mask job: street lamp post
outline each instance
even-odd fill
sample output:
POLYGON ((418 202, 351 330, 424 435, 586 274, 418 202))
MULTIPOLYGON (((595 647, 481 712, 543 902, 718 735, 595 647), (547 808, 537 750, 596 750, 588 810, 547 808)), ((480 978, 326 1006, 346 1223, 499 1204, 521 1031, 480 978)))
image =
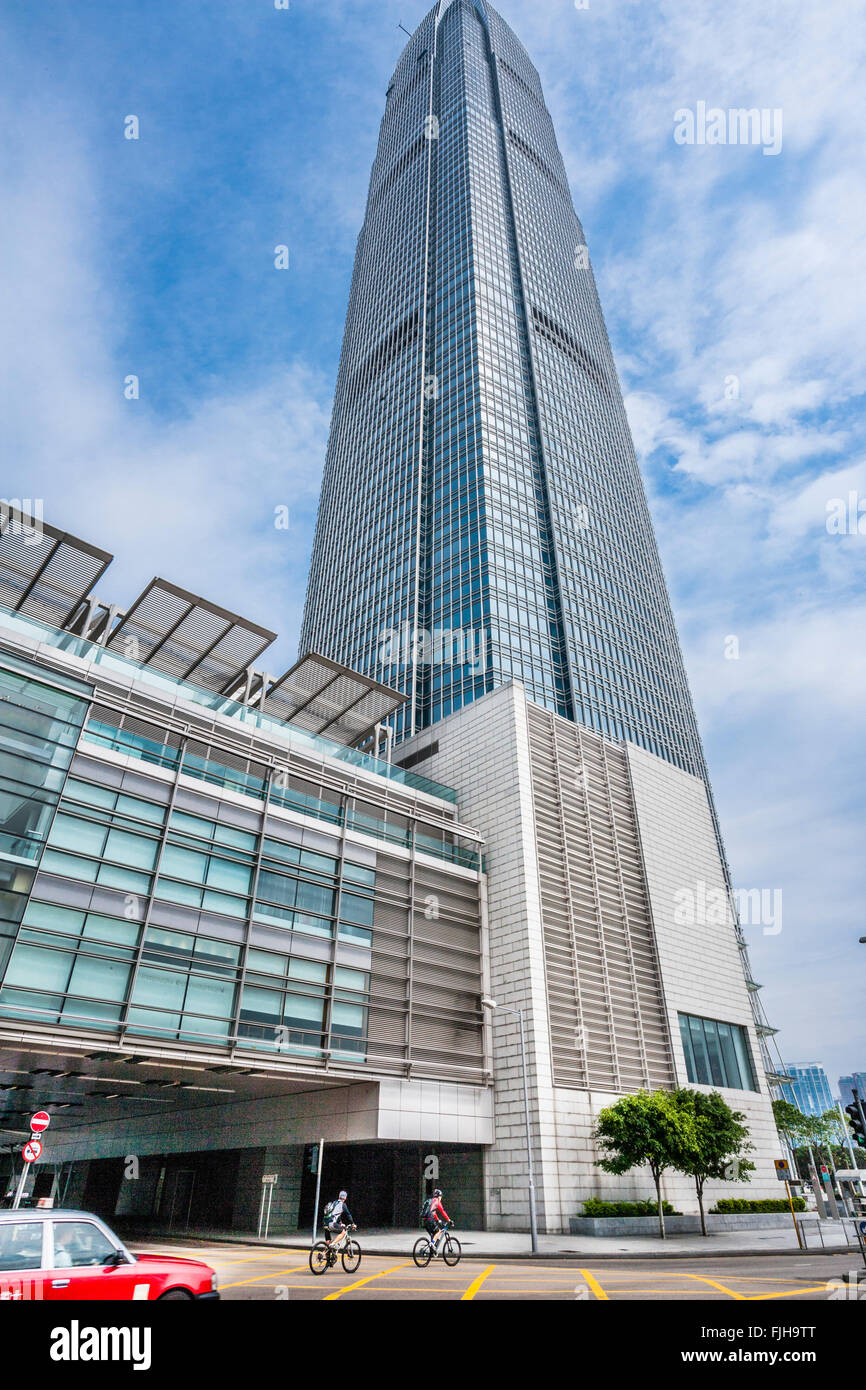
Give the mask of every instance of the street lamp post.
MULTIPOLYGON (((538 1239, 534 1176, 532 1153, 529 1097, 527 1075, 523 1009, 503 1006, 501 1012, 514 1014, 518 1017, 519 1025, 526 1137, 531 1245, 532 1254, 538 1254, 538 1239)), ((487 1009, 492 1013, 498 1006, 496 1001, 486 996, 482 996, 481 1003, 483 1008, 487 1009)))

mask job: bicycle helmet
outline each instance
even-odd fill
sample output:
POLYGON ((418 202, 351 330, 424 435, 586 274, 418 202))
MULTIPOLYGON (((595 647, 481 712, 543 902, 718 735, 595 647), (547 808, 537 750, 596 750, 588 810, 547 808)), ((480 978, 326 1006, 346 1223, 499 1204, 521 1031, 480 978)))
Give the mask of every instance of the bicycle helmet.
POLYGON ((441 1189, 436 1188, 433 1192, 433 1196, 437 1198, 441 1197, 442 1195, 441 1189))
POLYGON ((339 1196, 339 1200, 347 1200, 347 1191, 340 1191, 339 1196))

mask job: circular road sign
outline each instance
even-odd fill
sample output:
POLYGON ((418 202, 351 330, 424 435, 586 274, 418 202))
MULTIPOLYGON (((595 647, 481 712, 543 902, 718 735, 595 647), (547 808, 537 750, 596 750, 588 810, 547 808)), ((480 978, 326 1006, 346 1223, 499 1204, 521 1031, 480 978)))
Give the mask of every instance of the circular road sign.
POLYGON ((30 1122, 31 1133, 39 1134, 45 1131, 50 1125, 50 1115, 45 1111, 39 1111, 32 1116, 30 1122))
POLYGON ((30 1163, 38 1160, 42 1152, 42 1143, 38 1140, 31 1140, 23 1147, 23 1157, 25 1162, 30 1163))

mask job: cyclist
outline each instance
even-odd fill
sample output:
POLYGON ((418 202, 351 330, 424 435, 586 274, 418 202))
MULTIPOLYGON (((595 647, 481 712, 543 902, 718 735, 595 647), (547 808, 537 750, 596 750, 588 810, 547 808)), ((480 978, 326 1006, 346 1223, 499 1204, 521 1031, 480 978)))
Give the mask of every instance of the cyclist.
POLYGON ((346 1205, 347 1194, 346 1190, 341 1190, 337 1199, 326 1206, 324 1213, 324 1238, 330 1249, 334 1236, 338 1237, 344 1233, 348 1222, 352 1229, 356 1229, 353 1219, 346 1205))
POLYGON ((450 1218, 445 1210, 441 1200, 442 1196, 441 1189, 435 1188, 427 1207, 427 1214, 423 1221, 434 1248, 438 1248, 438 1242, 440 1234, 450 1222, 450 1218))

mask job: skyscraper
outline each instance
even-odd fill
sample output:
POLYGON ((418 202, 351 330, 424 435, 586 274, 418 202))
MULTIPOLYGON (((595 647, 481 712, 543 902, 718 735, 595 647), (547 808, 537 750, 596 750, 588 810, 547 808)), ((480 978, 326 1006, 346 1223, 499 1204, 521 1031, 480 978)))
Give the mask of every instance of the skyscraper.
POLYGON ((408 703, 397 721, 398 735, 412 734, 511 679, 520 680, 531 700, 611 738, 629 740, 703 777, 703 757, 664 579, 583 232, 536 70, 513 32, 484 0, 439 0, 407 44, 390 84, 355 262, 301 643, 406 691, 408 703), (467 661, 432 661, 430 649, 445 644, 460 641, 467 661))
MULTIPOLYGON (((354 268, 301 639, 301 652, 317 651, 406 693, 407 703, 391 720, 399 742, 510 682, 519 682, 529 700, 614 742, 634 744, 704 782, 726 888, 731 882, 665 580, 585 240, 537 72, 516 35, 486 0, 438 0, 408 41, 389 85, 354 268)), ((737 917, 732 912, 765 1071, 779 1073, 737 917)))

